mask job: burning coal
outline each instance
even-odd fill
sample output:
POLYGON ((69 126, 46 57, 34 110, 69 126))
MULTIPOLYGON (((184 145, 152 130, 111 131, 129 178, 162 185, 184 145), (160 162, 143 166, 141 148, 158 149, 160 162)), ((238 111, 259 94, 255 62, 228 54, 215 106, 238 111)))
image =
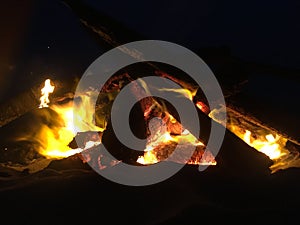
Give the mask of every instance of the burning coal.
MULTIPOLYGON (((144 115, 146 117, 152 117, 148 124, 149 132, 150 134, 148 138, 147 144, 144 150, 144 155, 139 157, 137 161, 138 163, 146 165, 157 163, 164 160, 168 160, 180 163, 188 164, 203 165, 217 165, 213 155, 209 151, 205 151, 206 147, 204 143, 200 139, 195 137, 189 130, 185 128, 169 113, 164 105, 155 102, 156 106, 151 105, 144 115), (183 160, 180 158, 172 157, 171 155, 176 145, 181 151, 183 155, 187 146, 193 146, 195 149, 194 153, 191 158, 187 161, 183 160), (148 112, 152 110, 152 114, 148 112)), ((177 93, 182 97, 182 96, 186 97, 191 100, 193 99, 192 93, 185 89, 165 89, 159 91, 171 91, 177 93)))

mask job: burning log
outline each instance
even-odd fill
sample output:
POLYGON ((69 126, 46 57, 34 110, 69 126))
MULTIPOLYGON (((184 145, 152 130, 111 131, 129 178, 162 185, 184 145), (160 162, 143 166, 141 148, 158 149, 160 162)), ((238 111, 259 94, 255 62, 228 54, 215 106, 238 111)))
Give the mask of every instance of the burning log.
MULTIPOLYGON (((83 127, 79 127, 79 131, 84 132, 93 130, 102 132, 97 134, 98 140, 87 138, 81 146, 72 146, 71 142, 76 134, 72 127, 68 127, 73 124, 71 119, 68 115, 76 105, 64 102, 62 105, 43 105, 46 107, 24 117, 23 125, 27 121, 32 121, 28 118, 32 117, 36 120, 35 124, 43 124, 42 129, 38 128, 34 131, 29 132, 25 130, 23 134, 16 134, 16 140, 22 141, 29 145, 23 149, 27 155, 20 155, 23 161, 21 166, 7 165, 12 168, 22 169, 26 168, 32 172, 44 168, 40 165, 47 166, 52 159, 64 158, 79 153, 84 152, 84 161, 89 161, 96 158, 96 162, 100 168, 105 168, 110 165, 117 163, 110 159, 106 160, 104 155, 100 152, 97 156, 90 157, 92 150, 99 144, 103 143, 118 160, 133 164, 151 164, 159 162, 166 159, 173 162, 201 165, 216 165, 215 157, 205 150, 205 144, 209 136, 210 128, 210 120, 202 113, 204 104, 195 104, 202 110, 198 110, 201 127, 201 141, 195 137, 187 130, 173 117, 174 113, 160 103, 152 97, 144 99, 132 110, 134 121, 134 130, 142 137, 148 137, 149 141, 145 147, 144 153, 131 150, 121 144, 115 136, 109 118, 107 122, 107 115, 110 112, 111 102, 104 102, 100 94, 100 104, 96 110, 96 118, 100 116, 102 122, 102 128, 91 124, 93 115, 91 115, 87 118, 79 118, 84 121, 83 127), (196 150, 189 161, 182 160, 182 156, 186 154, 186 147, 189 145, 195 146, 196 150), (154 117, 160 117, 164 124, 149 124, 154 117), (179 155, 172 156, 173 150, 178 145, 181 150, 179 155), (32 132, 36 134, 37 138, 30 135, 26 138, 26 134, 32 132), (44 160, 43 156, 51 160, 44 160), (151 133, 146 128, 152 129, 151 133), (44 140, 38 135, 43 135, 44 140), (33 149, 28 152, 27 148, 33 149), (103 160, 108 162, 103 164, 103 160), (106 105, 109 107, 105 110, 106 105)), ((148 89, 137 81, 132 81, 132 78, 127 74, 122 74, 117 77, 126 79, 135 83, 132 90, 135 96, 144 95, 142 94, 148 89)), ((103 93, 103 98, 115 90, 117 94, 125 83, 121 85, 114 76, 109 83, 105 86, 107 93, 103 93)), ((85 110, 90 107, 89 100, 94 94, 88 92, 82 95, 80 104, 86 104, 85 110)), ((180 90, 171 90, 182 94, 193 99, 193 94, 185 89, 180 90)), ((6 162, 9 157, 14 158, 14 151, 9 150, 7 154, 3 154, 2 162, 6 162)), ((212 110, 208 115, 212 118, 217 121, 216 110, 212 110)), ((11 129, 15 127, 15 123, 11 123, 11 129)), ((52 92, 54 88, 49 88, 48 93, 52 92)), ((89 137, 88 132, 82 137, 89 137)), ((232 118, 239 119, 235 114, 232 118)), ((41 99, 47 101, 47 97, 41 99)), ((44 86, 47 87, 47 81, 44 86)), ((16 161, 15 164, 21 163, 16 161)), ((252 144, 246 141, 247 144, 252 144)))
MULTIPOLYGON (((164 107, 155 98, 148 98, 147 101, 141 101, 132 111, 134 122, 136 132, 142 134, 145 138, 149 134, 147 130, 145 124, 154 129, 150 134, 155 135, 150 137, 144 153, 131 150, 122 145, 115 136, 109 119, 105 123, 105 132, 90 133, 85 131, 92 129, 97 129, 97 127, 80 128, 85 133, 79 134, 83 137, 81 145, 72 145, 72 140, 76 134, 66 126, 69 122, 68 111, 73 109, 74 105, 70 107, 64 101, 62 105, 49 105, 49 107, 37 109, 35 111, 28 113, 11 123, 1 129, 5 142, 1 146, 8 146, 3 151, 1 161, 3 166, 23 171, 24 169, 31 173, 37 172, 50 165, 54 166, 59 164, 56 159, 68 157, 78 153, 82 153, 80 158, 84 161, 95 164, 101 169, 108 169, 118 163, 97 151, 97 144, 104 144, 107 149, 119 160, 136 165, 156 163, 167 158, 173 163, 186 163, 196 165, 215 165, 220 168, 229 175, 236 176, 241 176, 241 173, 251 176, 257 176, 256 172, 264 176, 269 171, 268 167, 270 163, 261 153, 253 151, 246 143, 239 141, 237 137, 230 136, 225 145, 216 159, 210 154, 204 154, 205 147, 210 131, 210 125, 211 121, 202 111, 198 110, 201 127, 201 141, 179 125, 179 133, 177 130, 178 121, 173 117, 176 113, 171 110, 164 107), (182 157, 185 153, 185 149, 187 145, 192 145, 197 148, 189 162, 183 161, 182 157), (154 116, 159 116, 163 119, 167 119, 165 125, 155 124, 147 124, 147 120, 151 119, 154 116), (30 130, 32 124, 45 124, 47 129, 42 132, 39 127, 35 127, 36 131, 30 130), (23 131, 23 134, 16 133, 15 136, 11 135, 16 128, 25 125, 29 130, 16 129, 20 132, 23 131), (181 154, 172 156, 172 153, 176 145, 180 145, 181 154), (32 137, 24 139, 24 133, 28 135, 34 133, 41 136, 37 139, 32 137), (14 137, 23 136, 23 142, 16 142, 14 137), (238 147, 243 148, 247 152, 238 151, 238 147), (15 148, 11 143, 14 145, 19 145, 20 148, 15 148), (237 145, 237 147, 230 148, 232 145, 237 145), (20 154, 21 147, 24 154, 20 154), (58 134, 52 137, 53 132, 58 134), (249 161, 249 163, 241 163, 245 161, 249 161), (157 107, 152 108, 153 104, 157 107), (172 126, 175 126, 175 132, 172 126), (53 164, 52 161, 57 162, 53 164)), ((114 77, 106 86, 109 95, 114 92, 118 93, 122 86, 114 77)), ((111 102, 99 101, 103 104, 95 111, 100 113, 109 112, 111 102), (108 107, 106 111, 104 106, 108 107)), ((135 80, 136 84, 133 93, 137 95, 146 90, 135 80)), ((123 74, 119 77, 131 80, 128 74, 123 74)), ((104 93, 99 98, 103 100, 108 93, 104 93)), ((89 107, 88 102, 80 101, 83 104, 89 107)), ((90 118, 84 118, 84 121, 91 121, 90 118)), ((85 95, 83 95, 81 100, 85 100, 85 95)), ((115 98, 112 95, 111 101, 115 98)), ((90 97, 93 95, 86 93, 90 97)))
MULTIPOLYGON (((51 159, 57 159, 71 156, 85 151, 83 160, 87 161, 91 160, 90 153, 96 151, 89 151, 101 143, 109 148, 111 153, 119 160, 133 164, 154 164, 166 159, 173 162, 203 165, 216 165, 215 157, 205 150, 205 144, 209 136, 210 128, 210 122, 204 112, 214 120, 218 122, 218 117, 222 116, 222 110, 214 109, 210 111, 209 107, 203 102, 196 102, 196 106, 199 108, 198 112, 201 125, 201 141, 182 126, 176 116, 176 112, 171 110, 155 98, 151 97, 144 98, 132 111, 134 120, 133 125, 133 129, 140 138, 150 138, 145 148, 144 153, 131 150, 121 144, 115 136, 108 117, 113 99, 121 89, 128 82, 134 82, 132 91, 134 96, 144 96, 147 91, 146 84, 139 83, 139 80, 133 81, 134 79, 127 73, 122 73, 114 76, 104 87, 105 92, 95 97, 90 90, 83 94, 79 102, 70 99, 66 102, 64 98, 60 98, 61 104, 58 102, 52 104, 48 108, 48 94, 53 92, 53 87, 47 81, 43 90, 48 90, 41 99, 46 102, 40 105, 40 110, 28 115, 38 120, 34 124, 41 124, 42 128, 29 132, 25 130, 23 134, 16 134, 16 139, 29 146, 22 149, 28 155, 23 155, 21 165, 13 165, 21 163, 16 161, 12 164, 7 166, 21 170, 25 168, 31 171, 36 171, 43 168, 48 165, 51 159), (75 118, 81 120, 82 127, 78 127, 76 132, 72 126, 74 119, 68 116, 78 104, 85 104, 85 109, 92 109, 88 99, 98 97, 95 117, 97 126, 92 124, 93 118, 93 114, 87 117, 75 118), (95 131, 99 131, 98 140, 93 139, 87 140, 80 146, 71 146, 70 144, 78 131, 82 132, 95 131), (195 146, 196 150, 189 161, 182 160, 182 156, 186 155, 186 147, 189 145, 195 146), (161 118, 164 124, 149 124, 155 116, 161 118), (178 144, 181 151, 180 155, 172 156, 173 150, 178 144), (31 132, 38 136, 34 137, 26 134, 31 132), (149 132, 151 125, 153 130, 149 132), (43 156, 49 160, 44 160, 43 156)), ((298 154, 292 159, 289 151, 282 148, 287 141, 281 138, 278 143, 274 136, 266 136, 269 143, 263 144, 260 142, 259 146, 262 145, 258 150, 269 156, 272 159, 282 158, 281 156, 287 155, 288 163, 282 165, 280 160, 271 166, 272 171, 298 165, 298 154), (271 150, 270 155, 265 150, 271 150), (282 146, 277 144, 282 142, 282 146), (279 155, 275 152, 279 150, 279 155), (282 149, 278 149, 279 145, 282 149)), ((234 133, 252 147, 258 146, 252 141, 248 130, 253 130, 250 124, 266 128, 258 122, 251 120, 236 111, 228 109, 229 119, 240 121, 233 123, 229 122, 227 128, 234 133), (244 131, 237 133, 233 131, 236 127, 244 131)), ((96 158, 96 162, 100 168, 105 168, 109 165, 113 165, 117 163, 110 159, 106 160, 104 155, 100 152, 96 158), (108 162, 103 164, 103 160, 108 162)), ((172 91, 185 96, 192 100, 195 95, 190 90, 182 88, 177 90, 160 90, 163 91, 172 91)), ((7 154, 3 154, 2 162, 7 162, 9 157, 14 158, 13 151, 9 150, 7 154)), ((164 76, 171 76, 165 73, 164 76)), ((172 78, 176 81, 178 78, 172 78)), ((189 86, 188 83, 184 86, 189 86)), ((4 143, 3 146, 8 145, 4 143)))
MULTIPOLYGON (((44 157, 50 160, 43 160, 48 163, 53 159, 57 159, 71 156, 93 148, 102 143, 102 134, 101 132, 98 140, 93 139, 87 140, 80 146, 72 146, 72 140, 78 131, 82 132, 95 131, 103 132, 105 130, 103 137, 103 143, 105 144, 108 135, 110 143, 118 143, 114 140, 111 141, 113 130, 106 126, 106 120, 107 116, 110 112, 111 103, 104 101, 105 96, 111 96, 113 101, 112 92, 118 92, 121 88, 120 83, 113 77, 104 87, 108 93, 104 93, 97 96, 100 102, 97 106, 95 116, 97 125, 101 120, 102 127, 92 124, 93 114, 86 115, 83 111, 82 118, 75 118, 69 116, 75 108, 76 111, 77 104, 85 104, 84 110, 92 109, 88 99, 93 98, 93 93, 89 91, 81 96, 81 100, 75 102, 66 101, 63 97, 61 102, 56 102, 48 105, 49 101, 48 97, 54 90, 54 86, 51 85, 50 80, 46 80, 45 85, 42 89, 43 94, 41 98, 40 109, 26 114, 25 116, 19 119, 23 124, 30 123, 32 117, 36 120, 34 124, 39 126, 26 126, 27 130, 23 132, 17 132, 4 140, 11 140, 15 145, 15 141, 23 146, 23 150, 27 155, 20 155, 23 161, 18 162, 19 158, 15 156, 19 150, 9 143, 3 143, 7 154, 3 154, 2 164, 12 159, 16 160, 7 166, 20 170, 28 169, 31 173, 43 168, 36 163, 41 161, 44 157), (74 128, 73 123, 74 119, 78 120, 82 126, 74 128), (29 145, 25 147, 24 143, 29 145)), ((157 134, 168 138, 160 144, 160 155, 164 155, 167 152, 171 152, 172 144, 180 143, 182 139, 187 144, 191 144, 197 146, 204 146, 201 142, 181 126, 165 107, 152 97, 149 97, 140 101, 139 107, 134 116, 136 125, 135 129, 139 134, 143 133, 145 138, 149 134, 147 130, 141 131, 147 127, 149 120, 154 117, 160 117, 165 120, 167 128, 164 134, 157 134), (168 144, 170 147, 162 147, 167 145, 166 141, 172 141, 168 144), (141 121, 136 119, 140 117, 141 121)), ((128 156, 131 163, 136 163, 138 156, 136 153, 130 154, 119 146, 111 149, 119 154, 123 152, 119 158, 125 161, 128 156)), ((145 92, 147 88, 135 81, 133 92, 137 97, 145 92)), ((204 149, 198 149, 194 155, 193 159, 186 163, 197 164, 204 152, 204 149)), ((124 86, 124 77, 129 81, 133 80, 128 74, 122 74, 117 77, 122 79, 124 86)), ((11 123, 3 130, 12 129, 17 126, 16 123, 11 123)), ((85 157, 84 161, 88 161, 89 150, 84 153, 85 157)), ((184 163, 179 157, 172 161, 184 163)), ((158 161, 164 158, 158 157, 158 161)), ((104 165, 98 164, 101 168, 104 165)), ((183 145, 183 154, 185 149, 183 145)), ((150 144, 154 143, 153 139, 150 144)))
POLYGON ((204 103, 201 102, 201 104, 196 104, 198 108, 208 115, 211 118, 215 121, 225 126, 234 134, 241 139, 250 146, 263 153, 269 157, 273 161, 273 165, 269 166, 273 173, 281 169, 285 169, 291 167, 300 167, 300 163, 299 142, 296 140, 291 138, 285 134, 265 124, 249 114, 250 113, 241 113, 242 109, 237 110, 237 108, 230 105, 222 106, 218 109, 214 109, 210 111, 203 107, 204 103), (226 115, 225 121, 224 119, 225 111, 226 115), (227 120, 226 124, 222 123, 227 120))

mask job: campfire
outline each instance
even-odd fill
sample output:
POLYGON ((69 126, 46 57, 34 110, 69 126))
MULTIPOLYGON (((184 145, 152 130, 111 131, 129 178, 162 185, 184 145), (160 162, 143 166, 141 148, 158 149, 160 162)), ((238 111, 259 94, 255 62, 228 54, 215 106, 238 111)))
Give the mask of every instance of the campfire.
MULTIPOLYGON (((96 90, 90 88, 81 93, 78 97, 74 98, 74 93, 68 92, 56 98, 50 98, 57 90, 55 82, 47 78, 39 88, 38 96, 39 102, 34 101, 37 95, 34 91, 22 94, 20 100, 7 103, 4 107, 6 112, 0 116, 0 126, 9 124, 18 119, 26 113, 30 114, 26 121, 33 119, 36 123, 29 124, 23 132, 17 132, 13 130, 15 125, 10 125, 14 138, 9 137, 17 147, 10 147, 11 141, 5 142, 3 148, 5 152, 2 157, 1 166, 11 168, 20 171, 28 170, 31 174, 44 169, 53 161, 75 157, 79 158, 84 162, 90 162, 92 159, 91 155, 98 146, 105 145, 103 136, 113 136, 113 131, 107 128, 110 121, 111 108, 114 100, 123 87, 130 82, 134 83, 136 87, 132 91, 135 96, 148 92, 147 84, 131 77, 130 73, 126 72, 120 75, 111 77, 104 86, 99 97, 96 90), (96 107, 92 106, 91 99, 97 99, 96 107), (33 109, 29 111, 26 104, 30 104, 33 109), (75 141, 76 136, 81 142, 75 141), (33 101, 31 95, 35 96, 33 101)), ((188 129, 182 126, 175 110, 166 106, 167 102, 161 99, 145 98, 138 103, 144 118, 140 122, 146 129, 137 130, 147 141, 142 153, 133 153, 133 150, 128 152, 124 159, 124 153, 117 160, 111 159, 104 154, 100 153, 94 163, 101 169, 113 166, 124 160, 134 165, 145 166, 166 161, 182 164, 213 166, 218 165, 215 155, 206 147, 207 141, 205 137, 195 135, 188 129), (195 149, 189 160, 186 160, 187 149, 191 146, 195 149), (176 146, 181 153, 171 156, 176 146)), ((273 162, 269 170, 273 173, 279 170, 300 166, 299 151, 300 142, 269 126, 256 118, 231 104, 221 105, 217 108, 211 108, 198 86, 194 86, 191 82, 180 78, 171 73, 167 73, 154 65, 155 75, 168 79, 182 86, 176 89, 163 88, 158 91, 176 93, 179 98, 187 98, 194 104, 198 111, 209 119, 224 126, 229 131, 242 140, 244 144, 265 155, 273 162)), ((119 48, 122 42, 112 35, 115 31, 121 38, 130 31, 122 32, 123 28, 116 23, 111 23, 105 19, 91 16, 90 9, 86 11, 82 4, 68 3, 80 18, 81 23, 111 47, 119 48), (105 26, 99 26, 98 21, 103 22, 105 26), (109 27, 114 31, 109 33, 109 27)), ((131 57, 135 58, 140 56, 137 52, 126 49, 119 49, 131 57)), ((112 148, 108 150, 118 153, 118 149, 112 148)), ((107 143, 110 145, 115 141, 111 140, 107 143)))
MULTIPOLYGON (((43 126, 35 138, 39 141, 40 145, 37 152, 48 159, 62 159, 80 153, 84 156, 84 160, 88 160, 88 154, 91 149, 101 143, 101 135, 105 130, 105 126, 101 127, 97 126, 94 121, 95 115, 91 114, 93 110, 90 99, 94 91, 88 91, 80 96, 80 101, 76 104, 72 98, 61 104, 50 104, 49 95, 55 90, 54 83, 53 86, 48 78, 41 90, 41 99, 40 108, 48 108, 56 113, 57 118, 61 121, 58 127, 51 128, 47 126, 43 126), (72 148, 69 145, 77 134, 84 135, 85 132, 97 132, 98 135, 87 135, 82 147, 72 148), (77 110, 78 104, 82 104, 80 108, 87 110, 79 113, 80 117, 73 117, 73 110, 77 110), (74 119, 80 126, 74 128, 74 119)), ((191 134, 188 130, 183 128, 179 122, 160 104, 156 101, 153 101, 152 105, 146 108, 144 112, 145 121, 154 116, 160 116, 161 120, 151 120, 149 124, 151 132, 144 150, 144 155, 138 157, 136 161, 140 164, 147 165, 157 163, 168 158, 175 146, 179 145, 183 153, 186 145, 190 145, 195 146, 196 150, 192 157, 189 161, 181 161, 180 158, 173 158, 167 159, 178 163, 200 165, 217 165, 213 155, 208 152, 204 156, 205 148, 205 144, 200 140, 191 134)), ((194 94, 184 88, 179 90, 162 90, 165 91, 173 91, 192 99, 194 94)))
POLYGON ((210 224, 287 224, 297 221, 300 199, 297 194, 300 188, 299 177, 300 158, 299 111, 296 106, 298 98, 299 70, 295 54, 297 47, 294 22, 297 15, 295 1, 280 4, 252 3, 246 7, 232 7, 235 3, 222 3, 208 1, 189 4, 177 1, 171 3, 153 2, 145 4, 138 2, 63 1, 23 1, 19 6, 5 1, 3 5, 3 34, 0 42, 3 46, 1 62, 0 144, 1 224, 30 224, 89 223, 166 225, 183 224, 193 224, 206 221, 210 224), (196 61, 189 60, 183 49, 201 60, 206 65, 191 69, 196 61), (204 71, 207 66, 218 86, 212 85, 204 71), (157 48, 139 43, 161 42, 157 48), (111 59, 104 62, 100 60, 110 55, 111 59), (182 66, 161 58, 177 61, 182 66), (278 38, 269 41, 270 34, 278 38), (162 81, 151 83, 151 78, 162 81), (168 50, 167 43, 174 46, 168 50), (244 23, 233 23, 237 19, 244 23), (127 58, 132 64, 126 64, 127 58))
MULTIPOLYGON (((92 160, 91 154, 98 146, 103 144, 102 139, 103 134, 106 130, 112 103, 122 88, 122 83, 124 79, 135 83, 135 95, 147 91, 147 84, 132 80, 128 74, 124 74, 120 77, 114 78, 107 82, 101 96, 96 96, 95 90, 91 89, 83 92, 77 100, 69 93, 66 97, 62 97, 52 102, 50 97, 55 91, 55 83, 49 79, 46 79, 40 90, 40 103, 36 110, 46 121, 32 126, 39 126, 34 132, 18 137, 15 141, 20 142, 31 142, 35 151, 41 156, 31 161, 26 165, 7 163, 2 163, 3 165, 20 171, 27 169, 32 173, 42 170, 53 160, 60 160, 70 157, 79 157, 84 163, 92 160), (91 98, 97 98, 96 109, 92 109, 91 98), (82 143, 78 143, 73 139, 77 136, 82 138, 82 143), (73 110, 78 110, 75 117, 73 110)), ((153 98, 148 98, 141 101, 141 105, 146 130, 147 141, 143 154, 135 155, 134 164, 144 166, 159 163, 166 160, 181 164, 202 165, 214 166, 218 164, 215 157, 206 147, 205 140, 195 136, 178 121, 162 100, 153 98), (186 146, 193 146, 195 150, 190 160, 184 160, 186 146), (180 149, 181 155, 171 156, 176 146, 180 149)), ((198 100, 197 91, 188 84, 178 80, 169 75, 168 77, 181 84, 182 89, 165 89, 159 90, 177 93, 179 97, 183 97, 192 101, 199 110, 216 122, 221 124, 251 147, 269 157, 274 162, 270 167, 271 172, 292 167, 299 167, 299 152, 289 145, 291 141, 285 137, 264 126, 260 122, 226 106, 221 106, 217 109, 210 109, 208 104, 203 101, 198 100), (227 113, 227 123, 223 125, 224 113, 225 109, 227 113)), ((103 169, 116 165, 123 159, 116 161, 100 153, 95 162, 98 168, 103 169)))

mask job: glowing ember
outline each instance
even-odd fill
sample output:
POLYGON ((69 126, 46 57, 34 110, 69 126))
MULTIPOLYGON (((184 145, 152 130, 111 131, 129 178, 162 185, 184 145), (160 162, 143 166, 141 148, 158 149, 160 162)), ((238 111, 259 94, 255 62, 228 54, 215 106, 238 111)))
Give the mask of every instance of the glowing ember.
POLYGON ((168 113, 166 113, 166 117, 162 119, 156 118, 151 119, 149 123, 149 129, 151 133, 146 146, 144 155, 139 157, 137 160, 138 163, 145 165, 154 164, 164 160, 168 160, 180 163, 184 163, 198 165, 216 165, 216 162, 214 158, 211 154, 207 157, 204 156, 205 150, 204 152, 205 145, 200 141, 186 129, 182 129, 182 131, 178 134, 174 135, 170 133, 170 130, 174 130, 173 126, 176 126, 178 123, 176 119, 168 113), (195 151, 191 159, 187 161, 184 161, 175 157, 169 157, 176 146, 181 152, 182 157, 186 152, 185 151, 187 146, 193 146, 197 149, 201 149, 203 151, 195 151))
POLYGON ((39 108, 41 108, 48 107, 48 103, 50 103, 49 96, 50 93, 53 93, 55 87, 51 85, 51 83, 50 79, 46 79, 45 82, 44 86, 41 90, 42 97, 41 95, 40 100, 40 104, 39 108))
POLYGON ((185 130, 181 135, 171 135, 167 132, 160 136, 156 141, 150 140, 147 145, 144 151, 145 151, 144 155, 138 158, 137 162, 144 165, 154 164, 164 160, 174 161, 173 162, 196 165, 217 165, 214 157, 209 151, 205 151, 205 145, 200 141, 195 138, 189 131, 185 130), (188 146, 194 146, 195 150, 191 158, 186 161, 181 158, 190 150, 186 148, 188 146), (180 152, 178 157, 176 154, 172 156, 173 151, 176 146, 180 152))
MULTIPOLYGON (((138 163, 146 165, 157 163, 166 159, 174 162, 191 164, 198 165, 217 165, 214 157, 209 151, 205 151, 205 145, 186 129, 169 113, 164 105, 159 105, 155 103, 144 110, 145 121, 154 111, 159 119, 151 119, 149 123, 149 129, 151 134, 144 150, 144 155, 139 157, 137 160, 138 163), (191 159, 187 161, 174 157, 169 159, 169 156, 176 147, 181 151, 181 155, 187 154, 187 146, 192 146, 196 149, 191 159), (162 119, 161 115, 165 115, 162 119)), ((177 93, 177 98, 186 98, 192 101, 196 93, 197 89, 191 91, 185 88, 172 89, 168 88, 161 88, 160 91, 172 92, 177 93)), ((143 83, 144 91, 149 92, 147 85, 143 83)))
POLYGON ((206 114, 209 114, 210 110, 208 106, 204 103, 200 101, 196 102, 196 105, 200 110, 206 114))
POLYGON ((207 151, 203 151, 205 152, 201 152, 201 154, 197 154, 195 151, 196 155, 195 153, 191 158, 187 163, 187 164, 194 165, 207 165, 205 166, 212 165, 217 165, 217 163, 214 156, 213 156, 211 152, 207 151))

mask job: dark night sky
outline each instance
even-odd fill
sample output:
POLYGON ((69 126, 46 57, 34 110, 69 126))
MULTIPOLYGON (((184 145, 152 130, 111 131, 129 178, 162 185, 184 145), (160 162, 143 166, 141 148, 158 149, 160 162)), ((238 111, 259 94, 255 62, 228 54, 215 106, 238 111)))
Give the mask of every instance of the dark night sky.
MULTIPOLYGON (((300 59, 299 55, 300 49, 300 16, 299 12, 300 2, 295 0, 279 1, 263 1, 255 0, 250 2, 209 0, 195 1, 161 1, 155 0, 150 2, 138 1, 107 1, 85 0, 86 3, 144 35, 149 39, 156 39, 174 42, 189 48, 194 51, 202 47, 216 47, 225 46, 229 48, 234 56, 244 60, 284 67, 300 69, 300 59)), ((21 3, 5 3, 1 10, 2 20, 0 24, 2 34, 0 40, 2 52, 1 57, 1 102, 10 91, 11 85, 17 81, 24 85, 17 85, 20 89, 28 84, 38 76, 42 80, 46 76, 52 75, 57 77, 72 75, 81 75, 91 62, 104 52, 101 48, 82 26, 72 11, 60 1, 52 1, 48 0, 38 1, 28 0, 21 3)))
POLYGON ((130 4, 126 1, 116 4, 116 1, 108 1, 103 4, 99 4, 99 1, 88 1, 96 7, 133 28, 140 31, 150 38, 167 40, 182 44, 192 48, 224 45, 230 47, 234 54, 247 60, 254 60, 278 65, 289 66, 300 68, 300 58, 298 55, 300 48, 300 26, 299 1, 294 0, 280 1, 265 1, 255 0, 247 2, 243 1, 221 1, 217 0, 185 1, 174 0, 173 2, 156 0, 146 4, 142 1, 132 1, 135 3, 130 4))

